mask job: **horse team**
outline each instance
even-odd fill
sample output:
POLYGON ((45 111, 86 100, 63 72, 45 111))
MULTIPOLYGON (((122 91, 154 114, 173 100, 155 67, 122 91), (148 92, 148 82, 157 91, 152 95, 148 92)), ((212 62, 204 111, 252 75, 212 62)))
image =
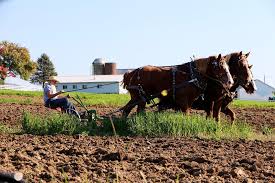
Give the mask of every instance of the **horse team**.
POLYGON ((146 103, 150 103, 155 98, 159 98, 158 109, 160 111, 171 108, 176 110, 180 110, 185 114, 189 114, 190 108, 206 111, 207 117, 213 117, 218 122, 220 118, 219 114, 222 112, 230 117, 233 122, 235 119, 235 113, 229 108, 228 104, 233 101, 238 87, 242 86, 248 94, 255 93, 256 89, 251 69, 252 65, 248 65, 248 59, 249 53, 245 54, 238 52, 222 56, 220 55, 197 59, 180 65, 159 67, 150 65, 139 68, 124 74, 123 85, 129 92, 131 97, 130 101, 123 107, 123 116, 127 117, 133 108, 137 105, 137 111, 138 113, 145 110, 146 103))
MULTIPOLYGON (((127 117, 133 108, 138 105, 137 112, 139 113, 145 110, 146 103, 150 103, 155 98, 159 98, 158 109, 160 111, 168 109, 180 110, 185 114, 189 114, 190 109, 205 110, 207 117, 213 117, 218 122, 220 118, 220 112, 222 112, 230 117, 231 121, 235 121, 235 113, 229 108, 229 104, 232 102, 236 95, 236 91, 239 86, 243 87, 247 93, 251 94, 255 92, 257 88, 254 81, 251 69, 252 65, 248 65, 248 59, 249 53, 245 54, 241 52, 235 52, 222 57, 220 53, 218 56, 212 56, 205 58, 196 59, 180 65, 159 67, 150 65, 139 68, 124 74, 123 85, 129 92, 131 97, 130 101, 123 107, 123 116, 127 117)), ((9 71, 9 69, 3 63, 0 67, 0 79, 5 79, 9 71)), ((0 53, 4 51, 0 46, 0 53)))

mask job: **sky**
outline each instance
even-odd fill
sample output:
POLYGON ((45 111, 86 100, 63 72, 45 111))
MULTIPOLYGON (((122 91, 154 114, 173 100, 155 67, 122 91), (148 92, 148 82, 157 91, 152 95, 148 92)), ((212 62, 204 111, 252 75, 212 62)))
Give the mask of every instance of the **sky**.
POLYGON ((117 68, 137 68, 146 65, 174 65, 189 62, 191 56, 200 57, 207 57, 211 55, 226 54, 237 51, 250 52, 249 63, 253 65, 253 74, 256 79, 260 79, 275 87, 275 1, 271 0, 192 0, 187 1, 183 0, 83 0, 76 1, 72 0, 0 0, 0 41, 7 40, 28 48, 32 58, 35 62, 43 52, 50 57, 59 76, 72 75, 89 75, 91 65, 95 58, 104 58, 111 62, 117 62, 117 68))

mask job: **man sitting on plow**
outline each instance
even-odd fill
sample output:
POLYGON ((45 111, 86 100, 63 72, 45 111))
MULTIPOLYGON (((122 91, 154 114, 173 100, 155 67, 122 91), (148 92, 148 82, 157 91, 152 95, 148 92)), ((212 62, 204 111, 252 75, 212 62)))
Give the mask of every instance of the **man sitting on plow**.
POLYGON ((61 108, 62 112, 66 112, 66 113, 74 115, 79 113, 76 111, 76 109, 72 103, 68 101, 69 95, 66 96, 68 97, 60 97, 59 95, 66 92, 62 90, 58 92, 57 93, 55 84, 56 85, 58 81, 56 77, 54 76, 50 76, 48 80, 50 82, 46 84, 44 88, 44 101, 45 107, 47 107, 53 109, 61 108))

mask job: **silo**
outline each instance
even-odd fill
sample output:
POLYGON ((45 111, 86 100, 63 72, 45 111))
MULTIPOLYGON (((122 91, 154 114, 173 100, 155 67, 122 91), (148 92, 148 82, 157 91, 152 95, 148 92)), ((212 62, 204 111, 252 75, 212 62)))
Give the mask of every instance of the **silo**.
POLYGON ((112 64, 110 61, 109 63, 105 63, 105 75, 116 75, 117 74, 116 63, 112 62, 112 64))
POLYGON ((105 59, 101 58, 96 58, 93 63, 93 74, 96 75, 104 75, 104 71, 105 59))

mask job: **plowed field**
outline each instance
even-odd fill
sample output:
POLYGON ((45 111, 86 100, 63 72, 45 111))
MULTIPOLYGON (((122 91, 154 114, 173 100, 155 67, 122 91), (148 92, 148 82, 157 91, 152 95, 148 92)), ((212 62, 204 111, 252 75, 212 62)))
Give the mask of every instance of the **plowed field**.
MULTIPOLYGON (((163 137, 159 138, 133 137, 98 137, 77 135, 73 136, 58 135, 54 136, 43 136, 0 134, 0 170, 13 172, 18 171, 23 172, 26 182, 118 182, 227 182, 275 182, 275 141, 247 141, 243 140, 233 141, 225 140, 219 141, 200 139, 163 137)), ((20 125, 23 110, 38 114, 46 113, 49 110, 39 104, 35 105, 1 104, 0 109, 0 122, 11 127, 20 125)), ((275 109, 250 109, 235 109, 236 114, 238 119, 244 120, 256 129, 261 129, 261 126, 266 125, 275 128, 275 109)), ((94 106, 100 114, 104 114, 116 109, 115 108, 94 106)))

